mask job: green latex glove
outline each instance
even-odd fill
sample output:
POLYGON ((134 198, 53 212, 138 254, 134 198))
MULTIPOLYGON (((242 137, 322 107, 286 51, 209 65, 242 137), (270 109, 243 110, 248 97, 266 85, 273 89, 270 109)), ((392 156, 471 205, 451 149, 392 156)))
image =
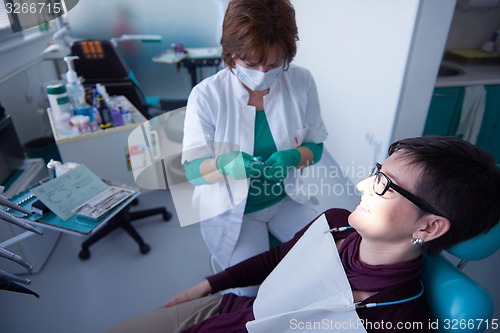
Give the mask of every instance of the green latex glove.
POLYGON ((252 177, 260 175, 263 171, 263 165, 260 161, 256 161, 253 156, 248 154, 244 152, 236 151, 223 154, 217 157, 216 162, 216 166, 219 172, 225 175, 229 175, 236 179, 243 179, 252 177))
POLYGON ((184 169, 186 178, 192 185, 196 186, 208 184, 208 183, 203 176, 200 171, 201 165, 204 161, 208 159, 207 157, 203 158, 200 158, 184 164, 184 169))
POLYGON ((299 164, 301 159, 301 155, 300 151, 294 148, 286 150, 278 151, 272 154, 264 163, 264 175, 267 179, 276 181, 280 181, 287 177, 289 168, 295 167, 299 164))

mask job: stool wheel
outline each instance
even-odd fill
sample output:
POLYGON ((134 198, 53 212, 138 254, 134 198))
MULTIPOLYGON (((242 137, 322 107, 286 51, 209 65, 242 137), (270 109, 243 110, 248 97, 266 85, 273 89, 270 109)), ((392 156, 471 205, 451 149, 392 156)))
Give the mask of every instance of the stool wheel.
POLYGON ((165 209, 162 213, 163 219, 165 221, 167 221, 171 219, 172 215, 171 213, 166 210, 165 209))
POLYGON ((145 255, 146 254, 150 252, 151 248, 148 244, 144 244, 140 246, 140 252, 145 255))
POLYGON ((89 249, 82 249, 79 254, 79 258, 82 260, 88 260, 90 257, 90 253, 89 249))

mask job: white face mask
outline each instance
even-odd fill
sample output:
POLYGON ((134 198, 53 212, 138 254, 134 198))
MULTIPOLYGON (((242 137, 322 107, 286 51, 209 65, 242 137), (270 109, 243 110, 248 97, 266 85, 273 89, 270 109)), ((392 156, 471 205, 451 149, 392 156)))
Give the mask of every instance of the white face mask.
POLYGON ((235 73, 238 78, 250 89, 254 91, 259 91, 268 89, 281 75, 283 72, 283 66, 280 66, 267 71, 268 72, 262 72, 258 70, 244 67, 236 63, 236 69, 235 73))

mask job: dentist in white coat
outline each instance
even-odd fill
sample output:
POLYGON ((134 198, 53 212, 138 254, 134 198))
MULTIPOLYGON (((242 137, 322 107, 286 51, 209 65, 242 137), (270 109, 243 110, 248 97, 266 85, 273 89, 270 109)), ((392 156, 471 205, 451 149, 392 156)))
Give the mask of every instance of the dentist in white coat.
MULTIPOLYGON (((290 64, 296 53, 297 29, 294 9, 288 0, 231 0, 225 15, 221 42, 223 59, 227 67, 194 87, 189 97, 185 119, 182 160, 188 180, 194 185, 193 205, 200 215, 202 235, 209 250, 223 269, 269 249, 269 232, 282 242, 289 240, 317 214, 312 208, 306 185, 301 179, 301 170, 315 163, 321 158, 324 141, 327 135, 320 112, 320 107, 314 80, 306 69, 290 64)), ((255 295, 257 288, 230 290, 242 295, 255 295)))

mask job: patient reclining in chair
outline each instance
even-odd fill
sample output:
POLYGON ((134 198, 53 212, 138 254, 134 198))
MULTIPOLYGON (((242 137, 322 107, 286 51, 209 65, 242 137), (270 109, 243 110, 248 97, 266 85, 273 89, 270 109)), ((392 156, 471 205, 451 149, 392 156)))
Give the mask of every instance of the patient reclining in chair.
POLYGON ((357 188, 362 194, 360 202, 353 212, 342 209, 329 209, 302 230, 290 241, 211 276, 166 302, 164 307, 112 327, 108 332, 276 332, 317 331, 390 332, 405 329, 416 332, 432 331, 421 279, 424 252, 430 255, 438 254, 442 250, 486 232, 496 226, 500 219, 500 173, 492 156, 469 143, 457 138, 428 136, 401 140, 390 145, 388 158, 381 164, 376 164, 370 177, 358 183, 357 188), (260 284, 259 292, 256 298, 217 293, 226 289, 260 284))

